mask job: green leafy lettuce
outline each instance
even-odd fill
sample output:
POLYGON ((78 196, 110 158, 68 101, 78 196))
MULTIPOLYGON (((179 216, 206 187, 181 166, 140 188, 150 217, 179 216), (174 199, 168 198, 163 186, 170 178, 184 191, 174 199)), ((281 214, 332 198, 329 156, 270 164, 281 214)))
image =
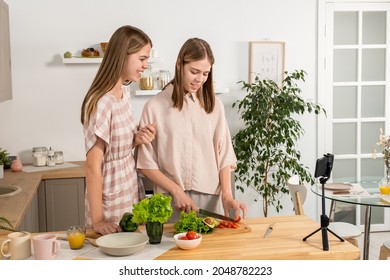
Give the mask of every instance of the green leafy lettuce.
POLYGON ((173 212, 171 204, 172 197, 161 194, 154 194, 152 197, 144 199, 133 205, 133 212, 132 210, 133 216, 132 221, 139 224, 142 223, 153 222, 157 222, 164 223, 168 221, 173 212))
POLYGON ((211 228, 203 222, 203 218, 200 218, 196 216, 196 212, 195 211, 191 211, 188 213, 182 212, 180 213, 180 217, 179 219, 174 225, 175 234, 183 232, 194 231, 198 233, 210 233, 214 230, 211 228))

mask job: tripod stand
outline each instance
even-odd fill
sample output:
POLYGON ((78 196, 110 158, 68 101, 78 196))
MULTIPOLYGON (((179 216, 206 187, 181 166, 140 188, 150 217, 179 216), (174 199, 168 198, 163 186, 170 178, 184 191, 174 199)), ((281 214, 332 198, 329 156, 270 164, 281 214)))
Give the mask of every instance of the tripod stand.
POLYGON ((308 238, 316 233, 321 230, 322 236, 322 240, 323 250, 328 252, 329 248, 328 238, 327 231, 328 231, 338 238, 340 241, 344 242, 344 239, 339 236, 331 230, 328 227, 329 223, 329 219, 327 215, 325 213, 325 195, 324 191, 325 187, 325 184, 328 179, 327 177, 322 177, 321 179, 320 177, 320 182, 322 185, 322 208, 321 223, 321 227, 316 230, 304 238, 303 237, 303 241, 306 241, 308 238))

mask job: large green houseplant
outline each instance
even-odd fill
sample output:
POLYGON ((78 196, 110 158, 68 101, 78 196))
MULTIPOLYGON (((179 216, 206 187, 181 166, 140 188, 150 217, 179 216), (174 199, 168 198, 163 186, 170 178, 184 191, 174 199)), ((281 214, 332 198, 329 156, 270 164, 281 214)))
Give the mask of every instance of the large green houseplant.
POLYGON ((243 192, 245 187, 254 188, 263 198, 263 214, 267 218, 269 206, 274 206, 278 213, 283 207, 278 198, 281 193, 288 193, 287 180, 294 174, 298 174, 302 181, 313 184, 314 180, 307 167, 301 163, 301 153, 297 148, 296 143, 303 134, 304 130, 300 123, 295 117, 307 112, 318 114, 325 111, 321 106, 310 101, 305 101, 301 96, 301 89, 297 86, 298 81, 305 81, 306 72, 302 70, 297 70, 292 73, 284 72, 285 76, 281 87, 271 80, 263 80, 256 76, 254 82, 250 83, 243 81, 239 81, 246 94, 244 98, 233 103, 233 107, 238 107, 239 114, 244 123, 244 127, 233 137, 233 144, 238 161, 235 176, 236 181, 242 184, 235 187, 243 192))

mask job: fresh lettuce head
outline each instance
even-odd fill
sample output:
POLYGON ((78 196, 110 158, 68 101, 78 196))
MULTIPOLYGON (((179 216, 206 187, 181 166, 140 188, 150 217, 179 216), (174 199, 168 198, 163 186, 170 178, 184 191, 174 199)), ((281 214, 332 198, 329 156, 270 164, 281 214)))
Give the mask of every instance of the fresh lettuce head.
POLYGON ((133 216, 132 221, 135 223, 140 223, 155 222, 166 223, 172 214, 173 210, 171 204, 172 197, 161 194, 154 194, 152 197, 144 199, 133 205, 133 212, 132 210, 133 216))
POLYGON ((180 217, 179 219, 174 225, 175 234, 183 232, 194 231, 198 233, 211 233, 214 229, 210 227, 205 223, 204 224, 203 218, 200 218, 196 216, 196 212, 192 210, 188 213, 182 212, 180 213, 180 217))

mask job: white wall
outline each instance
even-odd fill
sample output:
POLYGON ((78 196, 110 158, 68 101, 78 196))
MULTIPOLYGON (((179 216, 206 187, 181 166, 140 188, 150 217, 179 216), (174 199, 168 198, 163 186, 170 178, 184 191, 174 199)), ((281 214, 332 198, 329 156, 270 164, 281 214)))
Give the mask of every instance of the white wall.
MULTIPOLYGON (((119 27, 126 24, 134 25, 144 30, 151 38, 165 67, 172 71, 175 58, 183 42, 191 37, 200 37, 208 41, 212 47, 216 58, 215 70, 215 79, 220 86, 230 88, 230 93, 219 95, 225 105, 226 113, 233 136, 241 125, 235 109, 231 108, 232 103, 242 95, 237 81, 248 78, 248 42, 267 39, 286 42, 285 70, 291 71, 303 68, 308 74, 306 82, 302 87, 305 98, 316 100, 316 52, 317 30, 317 1, 309 0, 247 0, 243 1, 223 0, 200 0, 196 1, 182 0, 114 0, 108 1, 62 0, 4 0, 9 4, 13 87, 13 100, 0 103, 0 146, 19 156, 24 163, 31 162, 31 148, 37 146, 50 146, 57 150, 63 150, 67 161, 84 160, 84 142, 82 128, 79 119, 81 102, 98 68, 98 64, 64 65, 62 61, 62 54, 66 51, 76 52, 88 47, 97 47, 100 41, 108 41, 112 33, 119 27)), ((311 116, 302 119, 306 133, 300 144, 302 148, 303 161, 312 171, 316 158, 316 118, 311 116)), ((245 200, 250 210, 250 216, 262 216, 261 204, 253 201, 254 194, 249 191, 244 194, 236 194, 245 200)), ((149 97, 132 96, 135 117, 138 119, 144 103, 149 97)), ((308 215, 317 218, 314 195, 310 195, 304 207, 308 215)), ((283 197, 285 209, 281 214, 292 214, 292 205, 288 197, 283 197)))

